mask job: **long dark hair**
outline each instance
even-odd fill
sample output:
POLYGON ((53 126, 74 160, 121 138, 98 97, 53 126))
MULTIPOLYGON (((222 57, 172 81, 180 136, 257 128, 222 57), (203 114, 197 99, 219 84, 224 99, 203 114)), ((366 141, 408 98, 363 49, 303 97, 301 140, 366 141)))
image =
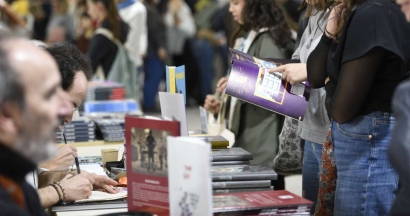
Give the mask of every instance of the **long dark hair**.
POLYGON ((288 52, 291 53, 292 44, 291 33, 290 29, 286 22, 284 14, 281 8, 276 3, 274 0, 245 0, 245 6, 242 12, 242 17, 244 24, 240 26, 240 28, 233 36, 233 43, 241 32, 246 31, 253 30, 257 31, 263 28, 268 28, 271 36, 275 41, 279 47, 287 49, 288 52))
POLYGON ((118 40, 120 40, 120 28, 119 15, 116 4, 115 4, 114 0, 92 0, 94 3, 101 2, 104 6, 108 14, 107 18, 110 24, 111 29, 110 29, 113 33, 114 38, 118 40))

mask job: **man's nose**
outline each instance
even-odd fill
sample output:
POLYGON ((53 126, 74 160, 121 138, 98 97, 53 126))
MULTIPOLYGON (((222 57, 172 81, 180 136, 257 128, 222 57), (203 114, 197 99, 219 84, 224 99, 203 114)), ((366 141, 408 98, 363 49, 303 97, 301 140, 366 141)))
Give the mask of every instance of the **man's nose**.
POLYGON ((73 113, 73 105, 69 98, 68 94, 61 89, 59 94, 60 96, 60 103, 58 111, 58 117, 65 120, 69 118, 70 120, 69 120, 71 123, 71 120, 73 113))

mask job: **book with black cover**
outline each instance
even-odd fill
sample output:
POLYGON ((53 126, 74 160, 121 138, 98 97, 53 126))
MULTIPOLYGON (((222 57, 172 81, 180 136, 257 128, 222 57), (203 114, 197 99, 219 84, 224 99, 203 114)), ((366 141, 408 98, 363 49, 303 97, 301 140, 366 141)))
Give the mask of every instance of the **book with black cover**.
POLYGON ((310 201, 285 190, 279 190, 277 191, 272 190, 268 191, 261 191, 251 192, 235 193, 219 195, 213 195, 213 209, 214 215, 250 215, 250 213, 257 215, 268 212, 272 215, 288 213, 301 213, 308 212, 313 203, 310 201))
POLYGON ((212 182, 212 188, 215 189, 226 189, 245 188, 251 188, 270 187, 271 185, 271 180, 257 180, 253 181, 234 181, 216 182, 212 182))
POLYGON ((231 161, 246 161, 253 160, 253 158, 252 154, 242 148, 238 147, 232 147, 234 148, 224 149, 212 151, 212 155, 211 160, 212 162, 231 161))
POLYGON ((213 181, 241 181, 264 180, 277 180, 277 174, 270 166, 266 164, 260 165, 244 165, 222 166, 214 166, 211 168, 212 178, 213 181))
POLYGON ((217 166, 232 165, 250 165, 250 161, 222 161, 218 162, 211 162, 212 167, 213 166, 217 166))

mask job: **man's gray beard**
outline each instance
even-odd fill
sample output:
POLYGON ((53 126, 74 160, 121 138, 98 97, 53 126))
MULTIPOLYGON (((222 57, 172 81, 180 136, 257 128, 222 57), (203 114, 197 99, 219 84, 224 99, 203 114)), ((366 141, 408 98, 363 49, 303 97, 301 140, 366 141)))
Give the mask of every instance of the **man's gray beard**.
POLYGON ((27 159, 35 164, 38 164, 53 157, 57 152, 57 146, 54 141, 54 137, 55 135, 54 131, 50 131, 49 136, 44 136, 41 132, 43 131, 37 131, 35 126, 38 121, 29 114, 25 113, 24 115, 26 120, 26 124, 25 128, 20 131, 19 137, 14 146, 14 150, 23 156, 27 159))

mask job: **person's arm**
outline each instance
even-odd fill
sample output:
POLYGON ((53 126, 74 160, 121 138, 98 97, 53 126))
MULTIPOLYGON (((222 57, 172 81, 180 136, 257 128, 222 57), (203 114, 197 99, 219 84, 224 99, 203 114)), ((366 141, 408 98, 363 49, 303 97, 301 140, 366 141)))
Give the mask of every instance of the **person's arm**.
POLYGON ((410 171, 409 167, 410 161, 410 133, 408 133, 410 126, 410 81, 406 81, 398 87, 394 95, 392 103, 393 111, 395 118, 395 124, 392 133, 389 149, 389 158, 392 164, 400 176, 400 180, 403 180, 403 182, 410 182, 410 171))
POLYGON ((306 63, 307 71, 307 78, 311 87, 314 88, 320 88, 324 86, 326 78, 328 77, 327 70, 328 52, 333 40, 333 39, 330 38, 325 35, 324 33, 320 41, 316 47, 311 53, 308 58, 307 65, 306 63))
POLYGON ((0 9, 2 13, 3 11, 5 15, 6 15, 10 25, 13 27, 25 27, 26 24, 25 21, 20 18, 12 9, 8 3, 4 0, 0 0, 0 9))
POLYGON ((374 81, 377 74, 378 69, 388 53, 388 51, 379 47, 375 47, 362 56, 356 59, 342 63, 340 73, 336 84, 331 78, 325 86, 327 96, 326 99, 326 106, 328 113, 334 121, 340 124, 347 122, 359 112, 374 81))
POLYGON ((58 203, 60 198, 59 199, 59 195, 55 188, 51 186, 47 186, 47 187, 39 189, 37 190, 39 197, 41 203, 44 208, 48 208, 58 203))
POLYGON ((193 37, 195 35, 196 31, 196 27, 193 16, 189 8, 186 4, 187 3, 183 3, 181 8, 179 12, 178 11, 178 16, 181 24, 177 25, 179 29, 185 32, 189 37, 193 37))
POLYGON ((148 43, 148 39, 147 20, 147 11, 145 7, 141 2, 141 7, 142 7, 140 12, 138 22, 140 27, 139 31, 141 32, 141 35, 139 43, 140 50, 139 51, 140 56, 145 56, 147 52, 148 43))

